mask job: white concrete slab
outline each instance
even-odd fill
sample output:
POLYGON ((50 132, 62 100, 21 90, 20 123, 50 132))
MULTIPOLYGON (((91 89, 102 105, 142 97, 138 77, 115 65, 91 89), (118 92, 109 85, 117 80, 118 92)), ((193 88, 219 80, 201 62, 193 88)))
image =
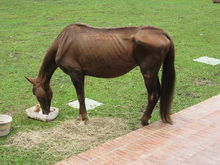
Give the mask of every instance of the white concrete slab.
POLYGON ((195 59, 192 60, 198 62, 199 62, 211 65, 215 66, 216 65, 220 64, 220 59, 213 58, 205 56, 195 59))
MULTIPOLYGON (((103 105, 103 103, 98 102, 94 100, 87 98, 85 98, 86 109, 89 110, 93 109, 99 106, 103 105)), ((79 104, 78 100, 74 100, 76 101, 73 101, 67 104, 68 105, 71 107, 79 109, 79 104)))

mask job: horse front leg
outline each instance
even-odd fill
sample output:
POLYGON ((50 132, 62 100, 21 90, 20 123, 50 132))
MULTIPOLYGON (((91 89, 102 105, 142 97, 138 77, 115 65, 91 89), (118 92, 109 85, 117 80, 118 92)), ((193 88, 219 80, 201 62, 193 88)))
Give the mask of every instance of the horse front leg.
POLYGON ((88 121, 88 117, 85 104, 84 87, 84 75, 82 73, 78 72, 72 72, 70 75, 72 82, 76 90, 77 96, 79 103, 80 106, 79 111, 79 115, 78 120, 83 121, 86 125, 88 121))

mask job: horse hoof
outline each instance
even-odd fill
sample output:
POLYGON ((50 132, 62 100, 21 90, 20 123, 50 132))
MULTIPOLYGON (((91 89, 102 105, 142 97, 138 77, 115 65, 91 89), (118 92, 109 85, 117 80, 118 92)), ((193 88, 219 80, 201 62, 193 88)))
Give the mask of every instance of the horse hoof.
POLYGON ((81 120, 78 125, 81 126, 87 125, 89 122, 88 118, 87 120, 81 120))
POLYGON ((76 119, 76 121, 82 121, 82 117, 80 116, 79 115, 76 119))
POLYGON ((151 117, 152 116, 148 117, 143 116, 141 119, 141 122, 142 126, 146 126, 149 125, 151 117))
POLYGON ((80 115, 76 118, 76 122, 80 124, 77 125, 86 125, 90 122, 89 121, 88 117, 84 117, 86 116, 82 117, 82 115, 80 115))
POLYGON ((141 123, 142 126, 146 126, 149 125, 149 120, 145 121, 142 120, 141 123))

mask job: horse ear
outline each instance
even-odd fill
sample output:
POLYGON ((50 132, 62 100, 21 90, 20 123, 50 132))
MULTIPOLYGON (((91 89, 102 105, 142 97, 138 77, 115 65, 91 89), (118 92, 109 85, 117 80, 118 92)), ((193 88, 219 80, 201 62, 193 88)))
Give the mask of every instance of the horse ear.
POLYGON ((34 85, 35 83, 35 79, 33 78, 24 77, 30 82, 30 83, 34 85))

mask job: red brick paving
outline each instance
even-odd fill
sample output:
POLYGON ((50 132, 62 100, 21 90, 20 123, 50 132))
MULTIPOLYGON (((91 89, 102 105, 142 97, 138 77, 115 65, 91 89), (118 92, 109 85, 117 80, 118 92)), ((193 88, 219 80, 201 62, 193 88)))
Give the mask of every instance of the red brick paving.
POLYGON ((220 94, 207 100, 172 115, 174 123, 173 125, 165 124, 160 121, 155 122, 145 127, 129 133, 125 135, 103 144, 97 147, 57 163, 56 165, 89 165, 87 164, 96 165, 118 165, 122 164, 139 165, 216 165, 220 165, 220 94))

